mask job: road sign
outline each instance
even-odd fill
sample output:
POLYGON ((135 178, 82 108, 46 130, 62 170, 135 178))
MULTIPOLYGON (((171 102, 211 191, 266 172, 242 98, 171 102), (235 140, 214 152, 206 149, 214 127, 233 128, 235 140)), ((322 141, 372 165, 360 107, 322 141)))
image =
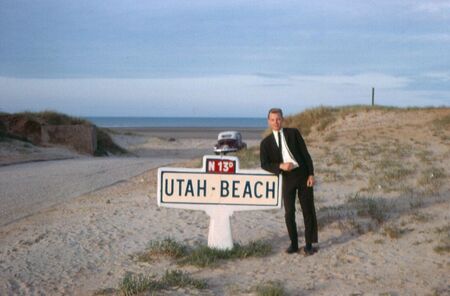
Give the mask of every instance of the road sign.
POLYGON ((158 169, 158 187, 157 192, 158 206, 167 207, 200 210, 205 210, 210 217, 210 225, 208 241, 208 246, 222 249, 227 249, 233 246, 229 219, 234 211, 261 210, 281 208, 281 176, 275 175, 262 170, 239 170, 239 158, 228 156, 204 156, 202 169, 175 168, 165 167, 158 169))

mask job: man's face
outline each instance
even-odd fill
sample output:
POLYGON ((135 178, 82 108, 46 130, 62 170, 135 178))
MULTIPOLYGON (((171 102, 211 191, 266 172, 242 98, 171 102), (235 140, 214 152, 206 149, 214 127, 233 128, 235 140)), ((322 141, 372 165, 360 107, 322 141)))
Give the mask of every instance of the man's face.
POLYGON ((268 119, 268 124, 272 130, 277 131, 281 129, 282 127, 283 118, 282 117, 279 113, 270 113, 268 119))

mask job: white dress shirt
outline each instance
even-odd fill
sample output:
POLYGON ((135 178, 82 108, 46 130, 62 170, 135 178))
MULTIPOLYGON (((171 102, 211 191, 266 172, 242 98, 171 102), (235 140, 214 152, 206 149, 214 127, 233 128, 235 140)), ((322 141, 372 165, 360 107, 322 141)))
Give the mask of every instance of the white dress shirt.
POLYGON ((280 131, 273 131, 274 136, 278 147, 280 147, 278 141, 278 132, 280 132, 281 139, 282 145, 281 147, 283 162, 288 162, 293 163, 293 168, 295 168, 299 167, 299 165, 293 156, 288 147, 286 143, 286 141, 284 135, 282 131, 283 129, 278 130, 280 131))

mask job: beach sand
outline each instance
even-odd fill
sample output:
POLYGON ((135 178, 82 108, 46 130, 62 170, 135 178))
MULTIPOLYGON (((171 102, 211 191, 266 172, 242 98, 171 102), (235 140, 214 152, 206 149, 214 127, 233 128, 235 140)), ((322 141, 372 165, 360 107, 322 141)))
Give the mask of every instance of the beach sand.
MULTIPOLYGON (((306 139, 311 154, 315 162, 317 183, 315 188, 316 204, 320 224, 318 254, 306 257, 300 254, 289 255, 284 252, 289 243, 285 227, 283 210, 236 212, 232 218, 232 234, 235 242, 243 244, 256 240, 267 241, 273 248, 267 257, 224 261, 213 267, 178 266, 169 258, 159 257, 150 263, 138 262, 134 255, 147 249, 149 241, 159 241, 169 237, 189 246, 207 243, 209 217, 201 211, 158 208, 156 198, 156 168, 118 183, 71 199, 65 202, 45 209, 0 228, 0 295, 91 295, 100 289, 117 288, 121 280, 127 272, 160 276, 168 270, 181 269, 195 278, 207 280, 208 288, 204 290, 176 288, 160 292, 165 295, 256 295, 254 287, 269 281, 279 281, 289 295, 450 295, 448 243, 450 227, 449 160, 450 156, 448 131, 432 134, 429 123, 436 115, 426 113, 407 115, 372 112, 342 119, 320 132, 314 133, 306 139), (377 178, 374 173, 383 164, 397 173, 396 183, 377 178), (383 162, 388 155, 399 167, 393 168, 383 162), (435 174, 427 184, 422 178, 428 174, 435 174), (358 208, 353 198, 358 199, 367 208, 358 208)), ((116 141, 142 157, 164 156, 173 160, 172 166, 194 167, 199 165, 198 159, 188 160, 210 152, 217 131, 195 131, 190 134, 184 131, 171 131, 171 136, 160 130, 117 130, 113 133, 116 141)), ((261 131, 254 131, 253 136, 247 135, 250 146, 259 144, 261 131)), ((303 225, 300 211, 297 218, 301 242, 303 225)))

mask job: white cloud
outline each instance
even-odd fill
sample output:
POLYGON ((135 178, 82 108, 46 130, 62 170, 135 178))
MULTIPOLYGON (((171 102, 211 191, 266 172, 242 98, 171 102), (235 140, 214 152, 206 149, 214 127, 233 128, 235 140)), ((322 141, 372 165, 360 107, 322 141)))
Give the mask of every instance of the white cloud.
POLYGON ((420 0, 415 6, 416 10, 422 11, 430 13, 442 13, 449 12, 450 10, 450 1, 446 0, 430 0, 424 1, 420 0))
POLYGON ((441 81, 442 82, 449 82, 450 80, 450 72, 428 72, 430 73, 426 73, 422 76, 426 76, 425 77, 441 81))
MULTIPOLYGON (((450 42, 450 34, 446 33, 430 33, 428 34, 412 35, 403 38, 409 41, 429 42, 450 42)), ((398 39, 398 35, 396 38, 398 39)))
POLYGON ((355 75, 311 75, 289 76, 254 75, 237 75, 187 78, 147 79, 30 79, 0 78, 0 105, 6 113, 27 110, 35 111, 49 109, 76 115, 171 116, 220 116, 224 117, 245 116, 263 116, 268 108, 275 106, 283 107, 287 113, 299 112, 305 108, 322 105, 369 104, 371 99, 371 88, 376 87, 376 101, 381 104, 404 106, 411 105, 449 105, 450 92, 432 93, 406 90, 411 79, 378 73, 362 73, 355 75))
POLYGON ((375 87, 375 86, 383 88, 399 88, 406 87, 410 80, 410 79, 403 77, 398 77, 384 74, 376 73, 362 73, 364 74, 350 75, 332 75, 302 76, 297 76, 296 79, 305 81, 330 84, 331 85, 344 85, 358 87, 375 87))

